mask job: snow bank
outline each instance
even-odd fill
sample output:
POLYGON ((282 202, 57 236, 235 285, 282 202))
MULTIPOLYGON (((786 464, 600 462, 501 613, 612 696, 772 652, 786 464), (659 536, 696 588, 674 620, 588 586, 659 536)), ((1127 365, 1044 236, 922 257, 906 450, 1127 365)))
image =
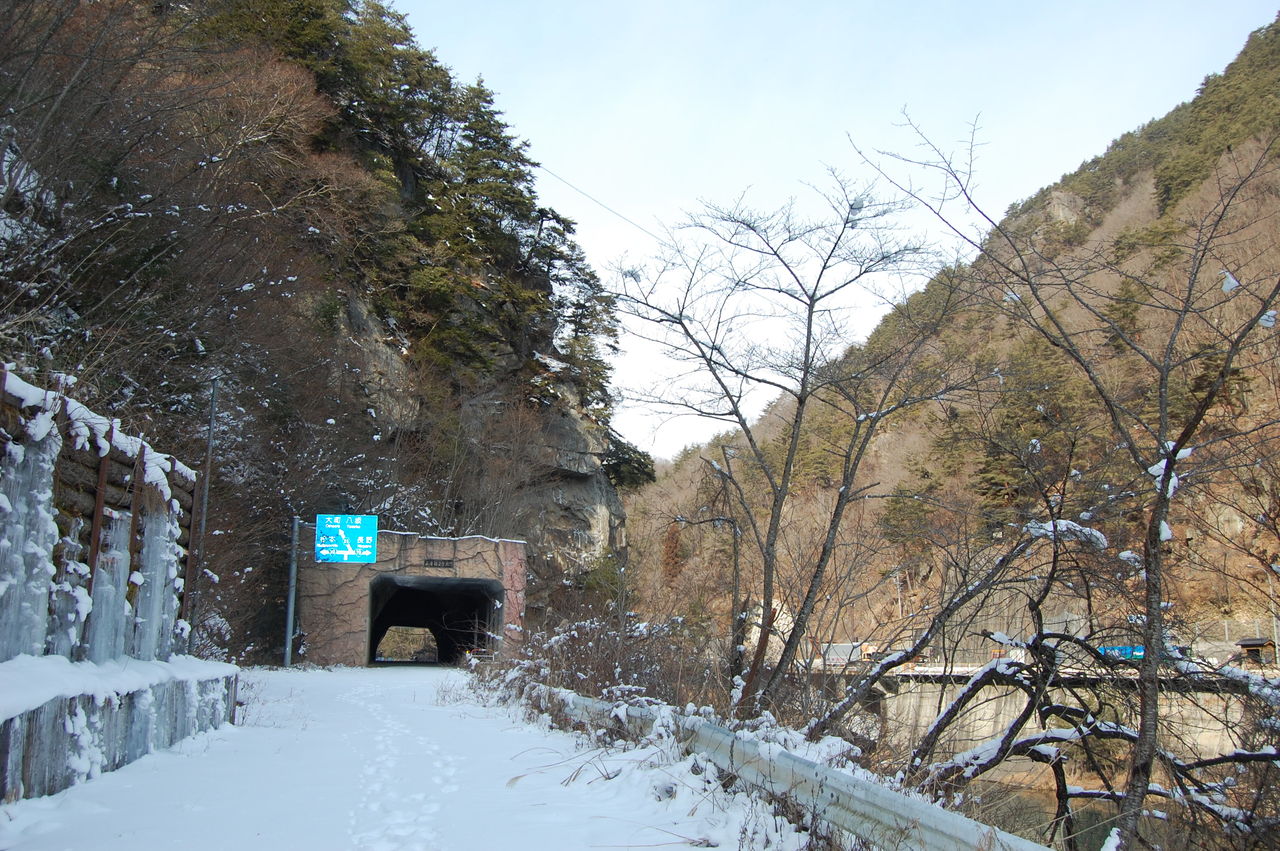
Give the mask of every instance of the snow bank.
POLYGON ((0 700, 6 717, 0 723, 0 747, 6 754, 0 765, 0 799, 7 801, 48 796, 118 768, 156 750, 164 749, 194 734, 219 727, 230 721, 235 702, 236 668, 182 657, 170 662, 118 660, 106 664, 72 663, 61 657, 19 657, 0 664, 0 700))
POLYGON ((234 665, 202 660, 187 656, 176 656, 165 662, 120 658, 97 664, 90 662, 74 663, 63 657, 23 655, 0 663, 0 722, 32 710, 59 697, 91 696, 99 703, 126 694, 143 691, 159 683, 173 681, 201 681, 235 676, 238 670, 234 665))

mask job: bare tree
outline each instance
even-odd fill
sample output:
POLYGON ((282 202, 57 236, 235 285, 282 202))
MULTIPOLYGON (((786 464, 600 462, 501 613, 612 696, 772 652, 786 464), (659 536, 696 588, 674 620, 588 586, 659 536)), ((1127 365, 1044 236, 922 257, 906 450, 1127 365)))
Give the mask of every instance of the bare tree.
MULTIPOLYGON (((1132 721, 1106 722, 1087 703, 1069 711, 1057 702, 1041 703, 1039 713, 1068 722, 1075 740, 1121 742, 1127 753, 1120 770, 1094 772, 1104 781, 1101 789, 1070 788, 1059 778, 1060 815, 1069 818, 1068 798, 1115 801, 1122 848, 1147 843, 1142 815, 1152 794, 1180 803, 1190 819, 1205 817, 1219 830, 1226 825, 1249 843, 1275 837, 1274 807, 1243 808, 1229 804, 1234 781, 1215 771, 1229 765, 1244 773, 1264 764, 1275 770, 1275 750, 1242 742, 1230 753, 1208 757, 1179 751, 1179 733, 1162 715, 1161 700, 1175 681, 1226 689, 1240 688, 1267 718, 1276 712, 1276 682, 1233 669, 1218 670, 1185 656, 1170 633, 1170 593, 1189 566, 1174 544, 1173 526, 1188 522, 1199 492, 1231 485, 1226 472, 1275 453, 1275 409, 1269 406, 1246 416, 1233 401, 1243 374, 1270 368, 1280 353, 1274 330, 1280 287, 1280 261, 1266 206, 1277 184, 1273 142, 1230 148, 1204 192, 1165 213, 1157 225, 1089 245, 1061 240, 1051 221, 1025 216, 998 221, 983 214, 972 196, 969 170, 926 141, 932 156, 923 160, 896 160, 942 178, 946 189, 933 197, 904 188, 977 253, 958 283, 973 300, 1004 320, 1013 333, 1040 340, 1049 356, 1068 367, 1083 389, 1075 403, 1091 421, 1102 424, 1111 456, 1094 481, 1116 489, 1105 509, 1083 515, 1134 537, 1135 549, 1117 556, 1135 567, 1127 585, 1095 593, 1126 613, 1143 656, 1117 665, 1100 658, 1096 642, 1036 625, 1026 647, 1032 662, 1007 668, 1004 682, 1034 691, 1053 680, 1045 676, 1068 652, 1132 678, 1132 721), (972 231, 954 214, 959 206, 978 215, 980 229, 972 231)), ((1022 535, 1052 541, 1052 562, 1074 542, 1091 542, 1099 554, 1114 548, 1101 533, 1066 519, 1064 492, 1043 491, 1042 513, 1023 517, 1022 535)), ((1038 747, 1062 731, 1019 735, 1039 697, 983 758, 1038 747)), ((1101 567, 1077 572, 1087 582, 1099 582, 1101 567)))
POLYGON ((896 330, 849 349, 849 320, 859 309, 857 297, 871 295, 922 259, 921 249, 899 237, 892 218, 898 205, 878 202, 835 175, 830 190, 817 193, 818 218, 808 218, 792 203, 770 213, 751 209, 742 199, 732 207, 709 206, 675 234, 655 273, 624 275, 618 304, 653 332, 646 335, 686 368, 676 388, 652 399, 682 413, 722 421, 735 431, 706 462, 732 510, 725 512, 741 535, 759 574, 761 624, 740 689, 740 703, 753 699, 757 708, 775 699, 800 651, 831 569, 849 567, 840 559, 841 532, 850 504, 875 488, 860 475, 873 438, 884 423, 921 403, 942 398, 968 381, 936 347, 936 328, 958 304, 951 294, 925 302, 906 301, 891 305, 889 322, 896 330), (819 453, 832 474, 822 521, 808 547, 784 546, 806 452, 819 453), (778 659, 767 660, 769 637, 780 629, 778 580, 784 570, 803 589, 796 609, 787 619, 778 659), (828 423, 824 445, 811 444, 807 426, 820 418, 828 423), (754 406, 761 393, 775 398, 762 417, 754 406))

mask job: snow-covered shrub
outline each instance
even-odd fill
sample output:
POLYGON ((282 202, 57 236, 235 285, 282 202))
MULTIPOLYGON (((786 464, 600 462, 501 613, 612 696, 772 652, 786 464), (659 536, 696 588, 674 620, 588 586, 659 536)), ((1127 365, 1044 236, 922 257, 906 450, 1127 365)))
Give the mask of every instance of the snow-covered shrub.
POLYGON ((478 666, 478 681, 499 698, 519 698, 530 683, 569 689, 579 694, 608 701, 638 704, 654 701, 676 705, 722 702, 724 695, 717 693, 718 672, 715 659, 700 652, 682 621, 675 619, 661 623, 642 622, 632 613, 566 622, 549 631, 531 634, 514 657, 478 666))

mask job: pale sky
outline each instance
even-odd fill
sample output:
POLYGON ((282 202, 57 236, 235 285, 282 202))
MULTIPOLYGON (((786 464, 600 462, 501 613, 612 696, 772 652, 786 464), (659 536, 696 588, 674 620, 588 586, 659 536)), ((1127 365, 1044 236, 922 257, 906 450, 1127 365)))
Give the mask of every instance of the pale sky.
MULTIPOLYGON (((531 142, 531 156, 552 172, 638 225, 632 225, 540 170, 537 190, 543 201, 579 223, 578 240, 602 277, 623 254, 633 261, 651 257, 658 245, 645 231, 661 234, 704 201, 729 202, 749 189, 755 203, 772 208, 820 179, 828 166, 860 178, 850 138, 863 148, 910 152, 913 141, 902 125, 904 109, 942 147, 960 147, 975 121, 982 146, 977 164, 978 200, 996 215, 1104 150, 1111 140, 1191 98, 1206 74, 1223 71, 1253 31, 1276 18, 1276 6, 1255 0, 1087 0, 1083 2, 793 0, 786 4, 752 0, 650 0, 627 4, 598 0, 394 0, 393 6, 407 15, 421 45, 429 48, 465 82, 482 76, 516 135, 531 142)), ((658 418, 623 403, 614 424, 639 447, 665 458, 724 429, 721 425, 658 418)), ((624 352, 615 380, 622 395, 655 373, 650 355, 624 352)))

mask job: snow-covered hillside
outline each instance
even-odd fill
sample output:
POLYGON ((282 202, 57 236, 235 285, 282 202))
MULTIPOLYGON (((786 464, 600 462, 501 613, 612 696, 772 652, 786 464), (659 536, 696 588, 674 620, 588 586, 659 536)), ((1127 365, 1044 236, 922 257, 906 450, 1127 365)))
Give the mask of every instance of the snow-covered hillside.
POLYGON ((13 851, 39 849, 259 849, 523 849, 696 847, 797 849, 806 838, 759 803, 723 792, 711 767, 691 773, 691 757, 677 763, 653 749, 615 751, 586 746, 575 736, 525 723, 508 709, 485 706, 469 691, 467 674, 452 669, 408 668, 248 671, 241 676, 242 723, 190 738, 173 751, 158 753, 58 795, 0 806, 0 848, 13 851))

